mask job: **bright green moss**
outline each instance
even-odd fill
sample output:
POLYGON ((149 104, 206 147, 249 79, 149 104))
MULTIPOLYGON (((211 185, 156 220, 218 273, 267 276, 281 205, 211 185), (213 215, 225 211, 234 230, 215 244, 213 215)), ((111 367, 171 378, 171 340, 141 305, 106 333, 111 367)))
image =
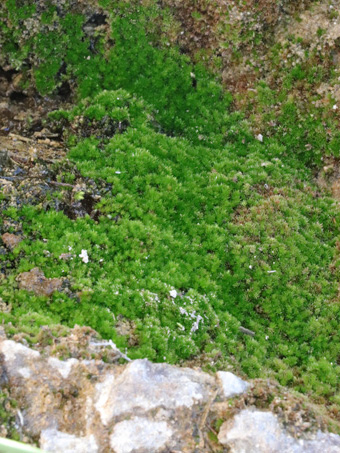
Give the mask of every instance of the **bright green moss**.
MULTIPOLYGON (((250 376, 275 376, 281 383, 332 401, 338 401, 340 367, 336 364, 340 353, 337 248, 339 213, 332 200, 320 194, 313 183, 312 173, 303 166, 319 164, 325 152, 338 152, 338 133, 326 140, 324 121, 316 110, 302 111, 286 93, 295 84, 302 83, 309 72, 304 66, 292 69, 280 94, 262 84, 258 91, 258 109, 264 121, 276 127, 261 143, 254 138, 241 113, 230 113, 231 98, 205 69, 194 65, 175 48, 155 44, 158 36, 149 19, 156 16, 155 9, 134 8, 107 1, 104 6, 117 9, 111 19, 113 46, 105 48, 101 37, 92 52, 83 30, 84 18, 79 15, 67 15, 57 21, 56 28, 45 33, 44 28, 29 41, 40 58, 33 68, 37 88, 43 93, 51 92, 65 79, 77 86, 78 104, 69 111, 55 112, 50 118, 65 130, 71 150, 69 156, 85 177, 112 185, 96 206, 100 213, 97 221, 87 217, 71 220, 62 213, 28 206, 19 211, 11 207, 3 216, 22 221, 26 239, 12 253, 0 258, 6 265, 7 279, 1 282, 0 297, 12 304, 12 312, 0 314, 4 321, 13 323, 13 333, 20 329, 35 339, 43 324, 90 325, 106 338, 111 338, 133 358, 142 357, 173 363, 203 355, 210 358, 221 356, 220 366, 230 360, 250 376), (49 277, 65 277, 69 282, 68 291, 56 293, 50 298, 38 297, 18 289, 16 275, 38 266, 49 277), (117 335, 117 324, 121 317, 133 323, 131 335, 117 335), (256 332, 254 339, 239 333, 240 324, 256 332), (58 257, 70 248, 74 256, 66 262, 58 257), (88 251, 89 263, 84 263, 79 256, 82 250, 88 251), (277 115, 272 106, 283 103, 277 115), (56 44, 56 38, 62 30, 63 36, 56 44)), ((55 12, 51 9, 42 15, 42 26, 50 25, 55 12)), ((81 201, 85 194, 83 188, 75 198, 81 201)), ((72 173, 63 180, 72 182, 72 173)), ((61 193, 49 196, 63 198, 61 193)))
POLYGON ((340 352, 338 325, 340 310, 336 301, 338 272, 334 270, 336 229, 338 224, 338 213, 330 199, 314 197, 314 187, 308 182, 309 172, 289 166, 280 159, 283 149, 272 141, 267 146, 255 140, 221 147, 217 152, 214 147, 195 145, 187 139, 170 137, 155 131, 152 110, 145 102, 123 90, 103 93, 82 102, 70 112, 55 112, 53 119, 71 122, 76 144, 68 154, 85 177, 112 183, 112 191, 101 199, 97 207, 101 213, 98 223, 87 217, 73 221, 61 213, 41 212, 37 208, 25 207, 20 214, 13 210, 8 215, 23 216, 27 238, 35 232, 35 241, 24 241, 14 250, 18 260, 17 273, 39 266, 48 277, 67 277, 71 284, 71 295, 56 293, 51 300, 29 296, 23 291, 17 291, 11 279, 1 287, 0 295, 13 305, 12 318, 29 312, 49 317, 52 323, 90 325, 107 338, 112 338, 122 347, 127 347, 131 357, 148 357, 152 360, 174 362, 204 353, 214 355, 217 347, 225 359, 236 357, 244 371, 251 377, 274 374, 283 384, 330 398, 337 393, 336 377, 340 375, 336 360, 340 352), (82 125, 87 122, 96 129, 107 116, 115 124, 126 121, 125 130, 115 129, 112 138, 106 135, 82 138, 82 125), (118 314, 135 322, 135 344, 131 345, 129 337, 118 337, 115 328, 118 314), (256 332, 255 338, 242 337, 238 330, 240 323, 256 332), (65 262, 59 258, 71 246, 74 259, 65 262), (90 261, 86 264, 79 258, 82 248, 88 251, 90 261), (326 377, 316 385, 313 375, 320 372, 326 377), (177 298, 170 297, 172 289, 178 292, 177 298))

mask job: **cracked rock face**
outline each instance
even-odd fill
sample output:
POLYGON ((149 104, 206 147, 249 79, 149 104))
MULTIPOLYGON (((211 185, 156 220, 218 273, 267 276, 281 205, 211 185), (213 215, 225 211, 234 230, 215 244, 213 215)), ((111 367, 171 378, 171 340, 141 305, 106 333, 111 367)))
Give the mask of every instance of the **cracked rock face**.
MULTIPOLYGON (((197 369, 181 368, 162 363, 154 364, 145 359, 132 361, 125 365, 103 362, 98 355, 95 359, 83 358, 86 346, 91 351, 93 332, 88 337, 80 335, 82 329, 74 328, 66 342, 72 344, 72 358, 63 360, 51 355, 50 346, 42 347, 38 351, 0 335, 1 385, 6 387, 11 398, 18 402, 17 426, 21 438, 33 442, 39 439, 39 445, 45 452, 94 453, 108 452, 121 453, 183 452, 208 451, 211 446, 207 440, 210 427, 222 417, 226 420, 221 428, 214 446, 217 450, 226 447, 235 453, 288 451, 294 453, 340 452, 340 437, 319 431, 303 439, 296 440, 283 429, 278 418, 272 413, 249 408, 241 410, 231 409, 231 398, 245 399, 254 386, 229 372, 222 371, 213 376, 197 369), (74 342, 77 337, 83 340, 78 343, 78 353, 74 342)), ((112 343, 103 341, 96 346, 112 349, 112 343)), ((117 359, 123 356, 117 354, 117 359)))

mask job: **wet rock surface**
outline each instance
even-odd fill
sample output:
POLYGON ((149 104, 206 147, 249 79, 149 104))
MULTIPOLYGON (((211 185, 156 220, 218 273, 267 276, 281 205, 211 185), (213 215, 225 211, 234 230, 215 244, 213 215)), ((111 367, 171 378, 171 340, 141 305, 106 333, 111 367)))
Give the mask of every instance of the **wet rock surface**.
POLYGON ((76 327, 65 336, 47 342, 48 328, 43 329, 40 342, 33 349, 19 342, 7 339, 3 331, 0 338, 0 356, 2 360, 2 385, 11 399, 16 401, 17 420, 16 425, 20 435, 26 442, 37 443, 47 452, 113 452, 117 453, 182 451, 187 452, 220 451, 223 447, 232 452, 271 452, 288 451, 300 453, 328 451, 333 453, 340 452, 340 436, 324 433, 316 429, 295 437, 283 427, 282 419, 267 408, 260 410, 250 403, 259 390, 259 382, 246 383, 232 373, 220 372, 216 375, 206 373, 198 369, 181 368, 162 363, 154 364, 147 360, 121 361, 122 354, 112 342, 101 341, 93 330, 76 327), (222 426, 215 431, 216 420, 223 420, 222 426), (106 355, 106 363, 101 359, 106 355))

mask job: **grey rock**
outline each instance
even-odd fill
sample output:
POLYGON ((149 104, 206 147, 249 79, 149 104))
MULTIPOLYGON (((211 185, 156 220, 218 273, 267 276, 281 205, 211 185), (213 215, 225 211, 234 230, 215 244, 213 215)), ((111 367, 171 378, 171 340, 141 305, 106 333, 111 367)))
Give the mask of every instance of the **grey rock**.
MULTIPOLYGON (((127 453, 180 452, 209 451, 208 431, 211 424, 229 411, 231 396, 248 391, 250 395, 257 383, 251 385, 228 372, 219 372, 213 376, 198 370, 177 367, 162 363, 154 364, 145 359, 133 361, 123 365, 116 363, 104 363, 98 355, 92 360, 93 352, 103 347, 102 353, 107 357, 109 344, 97 342, 93 350, 95 331, 87 333, 78 327, 71 330, 68 337, 62 339, 64 352, 68 350, 72 358, 62 361, 50 354, 54 346, 41 346, 38 351, 6 338, 4 331, 0 336, 1 378, 6 384, 10 398, 16 400, 20 426, 30 442, 40 438, 40 445, 46 452, 127 453)), ((221 444, 235 453, 273 453, 277 452, 300 453, 340 453, 340 436, 319 432, 312 434, 307 438, 296 440, 283 429, 275 415, 270 412, 246 409, 222 425, 218 438, 221 444)), ((121 356, 114 353, 112 357, 115 361, 121 356)))
POLYGON ((217 376, 222 386, 223 392, 225 398, 229 398, 243 393, 249 388, 249 384, 236 376, 233 373, 221 371, 217 372, 217 376))
POLYGON ((166 422, 157 422, 141 417, 137 417, 123 421, 115 425, 113 433, 110 438, 110 445, 116 453, 128 453, 136 451, 145 453, 156 452, 163 448, 170 439, 173 433, 172 430, 166 422))
POLYGON ((225 446, 230 448, 232 453, 279 453, 283 452, 288 453, 340 453, 340 436, 332 434, 319 432, 308 440, 301 439, 297 440, 288 434, 281 426, 276 416, 270 412, 264 412, 256 410, 249 410, 247 409, 242 411, 231 420, 224 423, 221 428, 218 437, 220 443, 225 446))
POLYGON ((102 421, 105 425, 114 417, 122 414, 135 413, 136 410, 149 411, 156 408, 163 407, 174 410, 183 407, 189 408, 197 403, 207 401, 209 397, 209 386, 213 386, 215 382, 213 378, 207 374, 186 368, 182 369, 166 364, 153 364, 145 359, 135 361, 129 364, 118 378, 108 375, 105 380, 97 385, 97 394, 95 406, 100 413, 102 421))
POLYGON ((55 429, 47 429, 42 431, 40 439, 40 447, 47 452, 56 453, 63 453, 67 452, 71 453, 98 453, 98 446, 95 439, 93 435, 86 437, 78 437, 74 435, 59 431, 55 429))

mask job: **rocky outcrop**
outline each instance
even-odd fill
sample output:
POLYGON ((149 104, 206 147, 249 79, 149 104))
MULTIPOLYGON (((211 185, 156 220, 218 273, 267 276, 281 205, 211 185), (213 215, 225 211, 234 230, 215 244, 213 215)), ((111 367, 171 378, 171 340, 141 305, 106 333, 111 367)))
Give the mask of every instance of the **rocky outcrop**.
POLYGON ((259 394, 259 383, 248 383, 229 372, 220 371, 214 376, 197 369, 181 368, 163 363, 154 364, 145 359, 132 361, 119 351, 112 342, 99 341, 91 330, 76 328, 59 345, 33 348, 7 338, 4 334, 0 337, 1 371, 2 388, 6 388, 11 399, 17 402, 17 429, 21 437, 28 442, 38 441, 42 449, 48 452, 91 453, 112 451, 116 453, 181 451, 185 452, 217 450, 223 446, 234 452, 278 452, 282 450, 296 452, 340 452, 340 436, 317 430, 301 433, 291 421, 290 433, 283 427, 281 419, 266 408, 260 410, 251 404, 259 394), (60 350, 69 357, 63 360, 51 354, 60 350), (107 351, 107 364, 99 358, 107 351), (123 356, 126 364, 118 363, 123 356), (295 428, 296 436, 291 435, 295 428))

